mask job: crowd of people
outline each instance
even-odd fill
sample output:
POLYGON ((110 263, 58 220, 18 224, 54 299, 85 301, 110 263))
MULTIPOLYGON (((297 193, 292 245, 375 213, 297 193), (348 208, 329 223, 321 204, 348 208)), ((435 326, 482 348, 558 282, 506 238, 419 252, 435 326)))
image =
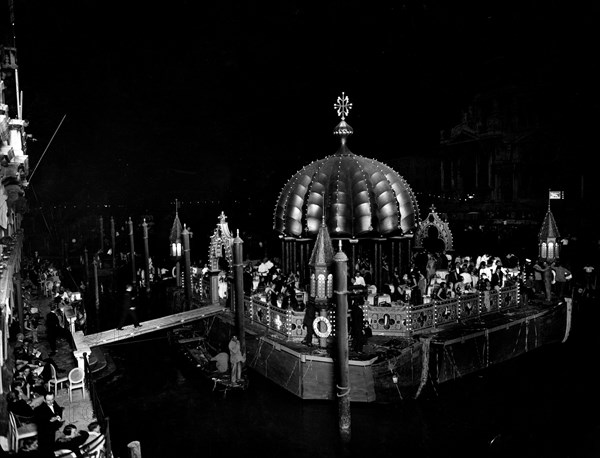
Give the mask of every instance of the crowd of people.
MULTIPOLYGON (((99 423, 93 422, 88 427, 88 431, 79 431, 74 424, 66 424, 62 414, 63 408, 55 401, 54 386, 50 383, 55 377, 65 377, 68 369, 59 366, 55 357, 57 353, 57 340, 64 339, 72 351, 74 347, 73 338, 64 311, 66 306, 75 304, 79 300, 80 291, 73 291, 64 287, 60 277, 60 271, 51 262, 35 256, 23 258, 21 266, 21 285, 24 313, 24 332, 21 332, 20 325, 15 312, 11 325, 11 329, 13 371, 10 389, 6 394, 7 411, 13 414, 18 426, 30 425, 37 431, 37 435, 22 440, 18 456, 44 457, 53 456, 56 450, 71 450, 78 456, 82 456, 81 452, 100 432, 99 423), (36 305, 47 301, 49 311, 43 317, 36 305), (47 340, 48 346, 44 345, 40 336, 47 340)), ((76 314, 79 325, 84 323, 81 316, 76 314)))
MULTIPOLYGON (((394 303, 405 303, 416 305, 455 298, 465 294, 498 290, 503 287, 519 284, 525 302, 537 298, 547 302, 573 294, 574 284, 579 289, 590 294, 595 292, 595 276, 591 265, 585 267, 579 279, 574 279, 573 272, 558 259, 551 261, 522 259, 511 253, 502 257, 486 253, 476 256, 468 256, 445 254, 439 256, 431 253, 419 261, 415 255, 408 271, 401 276, 398 268, 390 269, 384 256, 380 271, 382 287, 378 290, 374 280, 373 265, 366 256, 358 257, 353 265, 349 266, 348 288, 352 290, 364 290, 365 299, 371 301, 373 296, 378 298, 376 305, 390 305, 394 303)), ((275 307, 297 311, 305 311, 306 301, 300 300, 308 287, 301 284, 299 272, 284 273, 276 259, 265 258, 259 263, 247 264, 244 271, 244 287, 246 295, 258 294, 268 303, 275 307)))

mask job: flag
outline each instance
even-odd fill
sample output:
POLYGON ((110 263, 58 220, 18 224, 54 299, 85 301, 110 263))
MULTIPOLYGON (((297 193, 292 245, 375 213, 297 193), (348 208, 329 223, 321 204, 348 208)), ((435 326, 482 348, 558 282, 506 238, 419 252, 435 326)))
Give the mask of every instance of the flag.
POLYGON ((564 199, 564 191, 554 191, 550 190, 549 193, 549 199, 564 199))

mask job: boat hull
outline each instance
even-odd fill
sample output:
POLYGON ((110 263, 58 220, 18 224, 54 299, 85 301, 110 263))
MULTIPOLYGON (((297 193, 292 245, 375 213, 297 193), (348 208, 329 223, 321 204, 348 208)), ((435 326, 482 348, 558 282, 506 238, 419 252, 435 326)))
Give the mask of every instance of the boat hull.
MULTIPOLYGON (((571 304, 559 303, 545 308, 533 307, 493 314, 468 323, 453 325, 443 329, 434 329, 414 337, 394 337, 385 339, 377 353, 364 359, 349 359, 350 398, 351 402, 396 402, 419 396, 423 388, 430 382, 441 384, 484 369, 522 355, 545 345, 561 342, 567 338, 570 325, 571 304)), ((278 336, 254 330, 248 325, 246 332, 247 367, 299 398, 307 400, 337 400, 336 374, 338 364, 326 352, 307 348, 296 342, 283 340, 278 336)), ((206 329, 208 339, 216 344, 226 342, 234 332, 234 319, 231 313, 226 312, 216 317, 206 329)))

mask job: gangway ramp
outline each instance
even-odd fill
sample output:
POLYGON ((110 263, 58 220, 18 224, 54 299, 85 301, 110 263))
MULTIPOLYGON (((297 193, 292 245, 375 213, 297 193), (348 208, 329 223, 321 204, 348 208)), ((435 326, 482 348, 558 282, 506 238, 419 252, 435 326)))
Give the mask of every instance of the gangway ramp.
POLYGON ((74 336, 75 343, 77 350, 83 350, 119 341, 173 327, 196 320, 213 316, 222 312, 227 309, 221 305, 207 305, 199 308, 142 322, 142 326, 137 328, 132 325, 124 326, 122 330, 113 329, 87 335, 77 331, 74 336))

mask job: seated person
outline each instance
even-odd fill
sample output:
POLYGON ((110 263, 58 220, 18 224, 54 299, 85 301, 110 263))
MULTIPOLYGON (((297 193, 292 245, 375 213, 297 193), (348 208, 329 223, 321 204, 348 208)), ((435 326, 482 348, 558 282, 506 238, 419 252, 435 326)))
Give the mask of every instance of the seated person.
POLYGON ((212 357, 210 361, 215 363, 216 369, 218 373, 222 374, 227 373, 229 369, 229 353, 225 351, 221 351, 212 357))
POLYGON ((88 437, 84 444, 84 453, 90 453, 94 457, 93 452, 97 449, 104 451, 105 449, 105 441, 99 438, 103 436, 99 422, 93 421, 87 426, 89 436, 88 437))
POLYGON ((25 379, 29 387, 31 393, 36 393, 41 395, 45 394, 44 380, 39 376, 32 371, 30 366, 26 365, 27 366, 23 366, 19 372, 21 376, 25 379))
POLYGON ((7 410, 15 415, 21 423, 32 423, 34 413, 30 403, 20 397, 20 393, 16 390, 12 390, 7 393, 6 397, 7 401, 7 410))
POLYGON ((18 457, 28 457, 37 458, 41 456, 38 445, 38 441, 37 437, 31 437, 29 438, 23 439, 22 445, 19 449, 18 457))
POLYGON ((11 384, 11 390, 15 391, 19 394, 19 398, 25 400, 25 401, 29 400, 28 389, 28 385, 26 380, 19 374, 13 378, 13 382, 11 384))
POLYGON ((19 368, 23 366, 23 365, 32 364, 38 359, 37 352, 33 347, 31 340, 25 339, 21 345, 15 347, 14 352, 15 362, 16 367, 19 368))
POLYGON ((88 443, 94 440, 94 439, 102 434, 99 422, 97 421, 93 421, 87 426, 89 436, 87 441, 85 442, 88 443))
POLYGON ((63 429, 63 436, 57 439, 55 445, 55 450, 67 449, 72 451, 79 457, 83 457, 80 446, 84 444, 89 437, 89 433, 85 431, 79 431, 74 424, 67 424, 63 429))

